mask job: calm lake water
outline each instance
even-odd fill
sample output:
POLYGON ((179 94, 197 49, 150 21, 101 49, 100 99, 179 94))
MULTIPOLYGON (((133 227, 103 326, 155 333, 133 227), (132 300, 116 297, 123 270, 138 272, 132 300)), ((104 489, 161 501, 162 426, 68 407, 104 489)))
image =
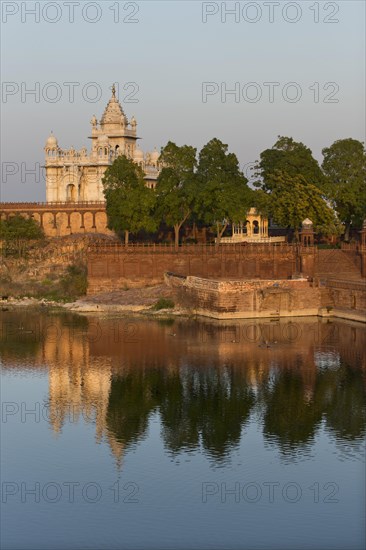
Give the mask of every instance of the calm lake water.
POLYGON ((360 549, 365 547, 365 459, 366 327, 356 323, 308 319, 245 321, 226 323, 199 320, 156 321, 8 311, 0 314, 2 378, 1 471, 2 490, 1 543, 2 549, 172 549, 360 549))

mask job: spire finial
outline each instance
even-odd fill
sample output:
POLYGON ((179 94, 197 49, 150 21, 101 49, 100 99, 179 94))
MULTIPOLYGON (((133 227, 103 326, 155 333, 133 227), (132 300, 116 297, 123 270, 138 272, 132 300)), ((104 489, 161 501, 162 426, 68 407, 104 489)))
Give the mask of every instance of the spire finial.
POLYGON ((115 85, 113 82, 112 89, 112 97, 115 98, 116 88, 115 89, 115 85))

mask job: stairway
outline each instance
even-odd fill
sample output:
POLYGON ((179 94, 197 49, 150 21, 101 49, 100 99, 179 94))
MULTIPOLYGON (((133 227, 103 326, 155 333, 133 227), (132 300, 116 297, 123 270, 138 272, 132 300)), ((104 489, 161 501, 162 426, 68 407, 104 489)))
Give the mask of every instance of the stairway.
POLYGON ((339 279, 351 281, 357 281, 362 280, 360 270, 353 261, 351 257, 341 250, 337 249, 319 249, 317 252, 315 268, 315 277, 323 279, 339 279))

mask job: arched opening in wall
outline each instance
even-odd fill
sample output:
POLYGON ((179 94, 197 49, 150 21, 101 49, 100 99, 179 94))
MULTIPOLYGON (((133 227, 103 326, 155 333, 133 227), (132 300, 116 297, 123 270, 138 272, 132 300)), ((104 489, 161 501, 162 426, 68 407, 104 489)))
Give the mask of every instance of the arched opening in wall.
POLYGON ((254 235, 258 235, 259 233, 259 222, 256 220, 254 220, 253 223, 253 233, 254 235))
POLYGON ((115 147, 115 151, 116 155, 118 154, 119 146, 120 145, 116 145, 115 147))
MULTIPOLYGON (((55 236, 62 236, 70 234, 70 231, 68 227, 68 218, 66 213, 64 212, 57 212, 56 215, 56 226, 53 225, 53 229, 55 233, 55 236)), ((53 221, 54 223, 54 218, 53 221)))
POLYGON ((66 201, 69 202, 75 202, 76 200, 76 190, 75 185, 71 184, 68 184, 66 188, 66 201))
POLYGON ((114 234, 113 231, 109 230, 107 227, 107 217, 105 212, 97 212, 95 216, 96 228, 96 232, 101 233, 110 234, 114 234))
POLYGON ((34 212, 31 217, 41 226, 41 214, 37 212, 34 212))
POLYGON ((82 228, 81 229, 82 223, 82 216, 80 212, 72 212, 70 215, 70 233, 73 234, 82 233, 84 232, 82 228))
POLYGON ((87 233, 94 232, 93 223, 93 216, 91 212, 84 212, 83 217, 83 227, 81 227, 82 231, 82 232, 87 233))

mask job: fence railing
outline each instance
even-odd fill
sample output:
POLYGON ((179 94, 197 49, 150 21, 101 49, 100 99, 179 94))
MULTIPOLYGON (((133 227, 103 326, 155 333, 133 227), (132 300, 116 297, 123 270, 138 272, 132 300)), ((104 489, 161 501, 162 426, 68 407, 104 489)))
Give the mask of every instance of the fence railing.
POLYGON ((355 251, 357 252, 366 250, 366 246, 364 244, 363 246, 361 242, 354 242, 350 243, 342 242, 341 245, 341 250, 346 251, 355 251))
POLYGON ((336 279, 330 278, 326 280, 326 286, 329 288, 335 288, 351 290, 356 290, 365 291, 366 289, 366 280, 364 281, 355 281, 343 279, 336 279))
MULTIPOLYGON (((154 253, 199 254, 203 255, 206 254, 227 254, 231 255, 236 253, 243 254, 255 252, 258 253, 262 252, 267 253, 269 258, 274 254, 290 253, 293 254, 297 251, 296 246, 290 243, 279 242, 271 243, 238 243, 232 244, 200 243, 181 244, 177 247, 172 243, 132 243, 125 245, 119 242, 106 243, 102 241, 89 244, 88 251, 91 255, 97 255, 102 253, 111 254, 125 254, 141 252, 154 253)), ((309 246, 305 249, 309 252, 309 246)))
POLYGON ((21 210, 22 209, 26 210, 31 208, 56 207, 82 207, 105 206, 105 201, 51 201, 49 202, 0 202, 0 211, 2 210, 17 209, 21 210))

